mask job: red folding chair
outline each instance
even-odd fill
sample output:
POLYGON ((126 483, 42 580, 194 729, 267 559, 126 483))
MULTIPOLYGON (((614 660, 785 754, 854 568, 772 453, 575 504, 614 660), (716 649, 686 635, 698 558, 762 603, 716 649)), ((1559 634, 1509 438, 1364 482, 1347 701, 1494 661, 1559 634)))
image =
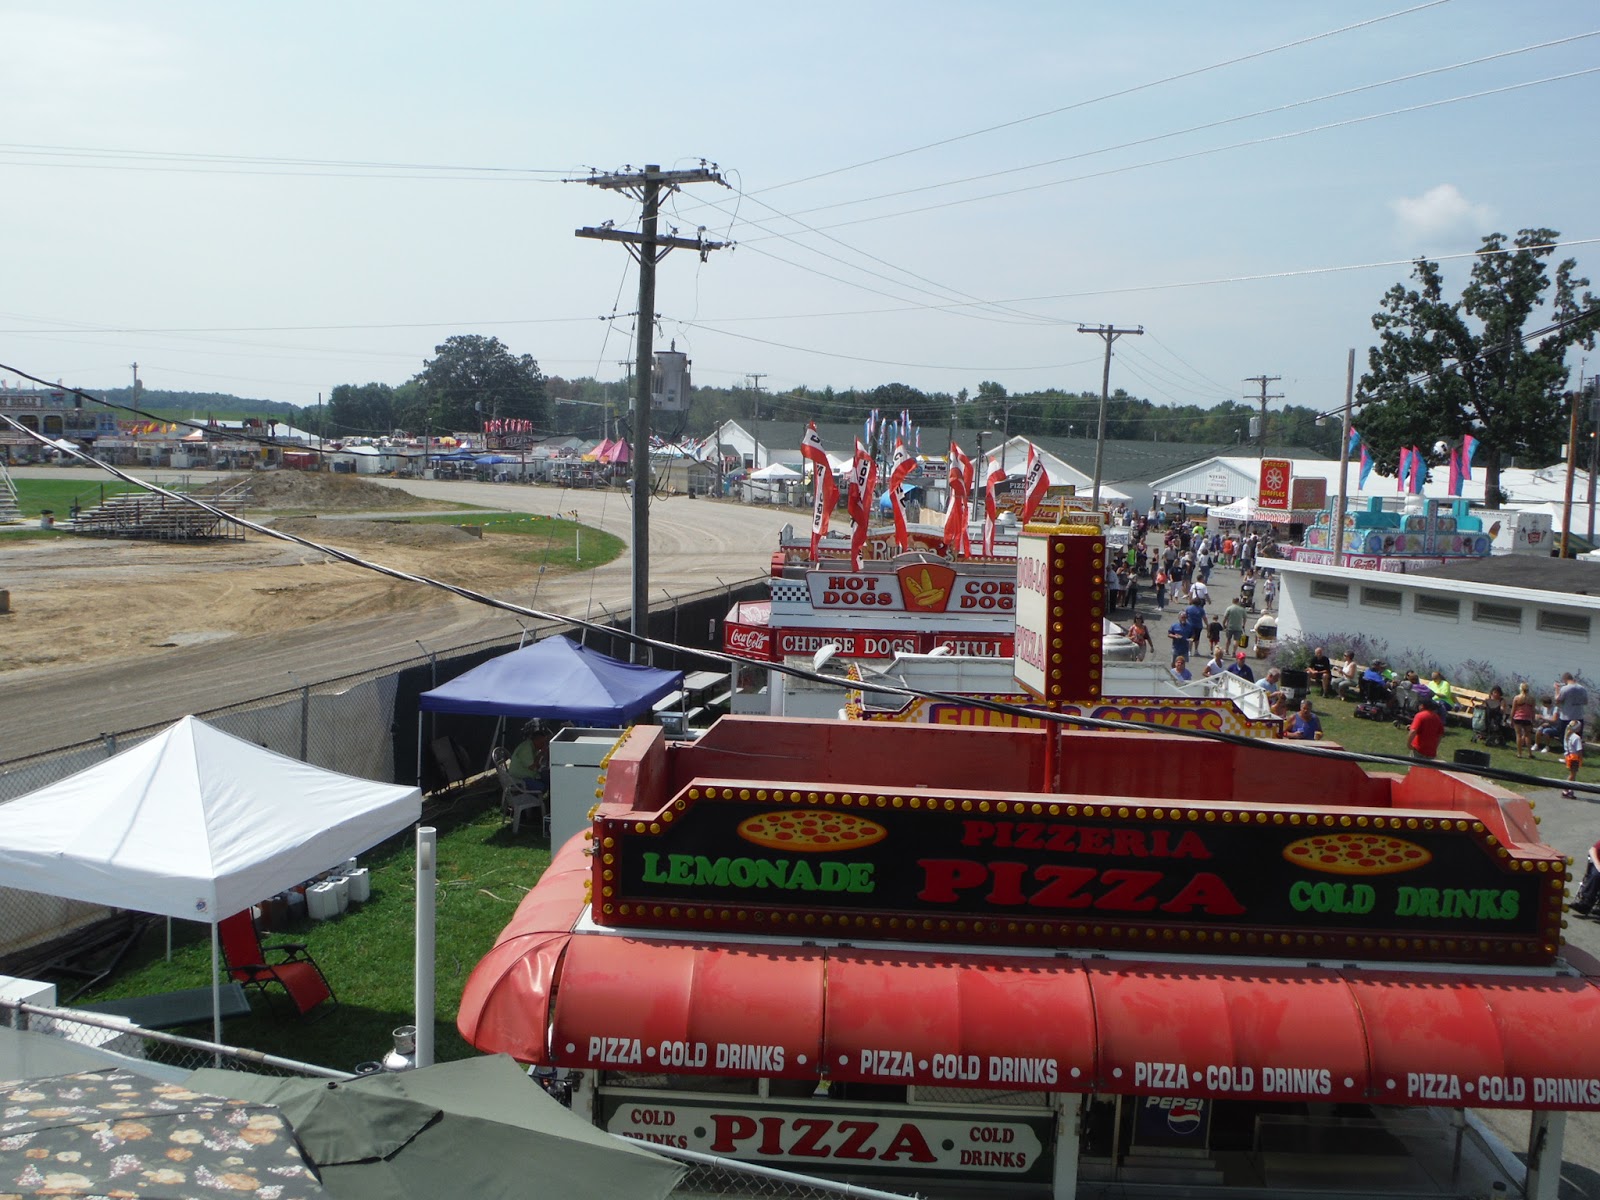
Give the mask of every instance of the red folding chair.
POLYGON ((288 943, 263 946, 248 909, 219 922, 219 938, 231 978, 242 985, 259 989, 271 1001, 270 987, 275 985, 283 988, 303 1019, 308 1017, 325 999, 332 1002, 328 1011, 338 1003, 325 976, 302 944, 288 943))

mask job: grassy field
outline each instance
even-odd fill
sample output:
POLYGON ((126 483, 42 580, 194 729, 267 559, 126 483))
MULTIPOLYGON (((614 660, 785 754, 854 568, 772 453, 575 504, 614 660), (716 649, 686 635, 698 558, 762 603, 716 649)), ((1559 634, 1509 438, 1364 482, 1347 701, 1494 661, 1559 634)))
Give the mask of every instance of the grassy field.
MULTIPOLYGON (((381 1056, 392 1047, 391 1030, 412 1022, 415 896, 415 841, 410 834, 389 841, 360 859, 371 871, 372 899, 339 918, 264 937, 263 942, 304 942, 330 981, 340 1004, 315 1021, 302 1022, 279 990, 276 1009, 258 993, 250 993, 254 1015, 225 1023, 224 1041, 342 1070, 381 1056)), ((548 864, 550 855, 541 835, 526 828, 514 838, 495 807, 497 792, 458 802, 452 810, 424 818, 438 830, 435 1039, 437 1060, 444 1061, 476 1053, 457 1034, 454 1021, 465 979, 548 864)), ((173 959, 166 962, 163 926, 153 927, 115 982, 79 1003, 211 985, 209 926, 175 922, 173 959)), ((210 1020, 202 1026, 177 1031, 210 1040, 210 1020)))
POLYGON ((521 562, 538 566, 592 569, 612 561, 624 551, 626 545, 621 539, 599 530, 564 519, 530 514, 503 513, 465 519, 455 516, 416 517, 411 523, 424 523, 479 526, 488 535, 505 535, 529 539, 528 545, 517 553, 521 562))
POLYGON ((100 503, 103 497, 141 489, 118 480, 109 480, 103 484, 83 480, 22 478, 14 480, 22 513, 26 517, 36 517, 45 510, 51 510, 59 521, 67 521, 74 499, 85 509, 100 503))
MULTIPOLYGON (((1355 719, 1353 703, 1313 696, 1313 704, 1322 721, 1327 738, 1355 751, 1405 756, 1409 754, 1407 729, 1395 727, 1391 724, 1355 719)), ((1502 785, 1521 793, 1543 786, 1557 786, 1566 780, 1566 770, 1560 754, 1534 754, 1531 759, 1517 760, 1514 743, 1503 748, 1490 749, 1471 741, 1471 729, 1463 726, 1448 725, 1439 750, 1439 759, 1443 765, 1449 765, 1455 750, 1465 748, 1487 751, 1492 766, 1499 769, 1523 772, 1549 782, 1541 783, 1506 783, 1502 785)), ((1591 782, 1600 777, 1591 758, 1589 767, 1579 778, 1591 782)))

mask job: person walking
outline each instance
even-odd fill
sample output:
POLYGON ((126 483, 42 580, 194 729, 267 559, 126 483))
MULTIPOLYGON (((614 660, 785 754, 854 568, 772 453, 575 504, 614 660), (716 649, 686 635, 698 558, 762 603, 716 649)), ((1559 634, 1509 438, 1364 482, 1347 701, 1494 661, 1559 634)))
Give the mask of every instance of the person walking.
POLYGON ((1231 603, 1224 611, 1222 618, 1226 633, 1225 651, 1231 653, 1237 649, 1244 634, 1247 618, 1247 613, 1240 597, 1235 597, 1231 603))
MULTIPOLYGON (((1573 719, 1567 726, 1564 744, 1564 759, 1568 772, 1568 783, 1577 781, 1577 774, 1583 763, 1584 741, 1581 722, 1573 719)), ((1563 797, 1571 799, 1576 798, 1576 793, 1571 788, 1562 791, 1563 797)))

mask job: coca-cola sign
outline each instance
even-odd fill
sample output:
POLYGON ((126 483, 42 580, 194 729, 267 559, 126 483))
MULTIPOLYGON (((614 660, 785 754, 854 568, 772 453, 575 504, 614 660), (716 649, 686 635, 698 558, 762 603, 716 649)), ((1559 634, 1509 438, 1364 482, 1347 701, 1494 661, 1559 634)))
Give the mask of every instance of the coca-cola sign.
POLYGON ((723 648, 725 652, 748 658, 771 659, 773 646, 772 631, 769 627, 747 625, 733 622, 724 622, 723 648))

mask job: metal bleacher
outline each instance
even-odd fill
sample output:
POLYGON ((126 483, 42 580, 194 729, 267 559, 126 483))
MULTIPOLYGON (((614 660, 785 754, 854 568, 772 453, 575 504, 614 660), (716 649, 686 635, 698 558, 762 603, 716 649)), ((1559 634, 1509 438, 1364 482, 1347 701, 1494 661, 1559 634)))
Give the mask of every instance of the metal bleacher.
MULTIPOLYGON (((93 508, 78 512, 69 525, 70 531, 93 536, 172 541, 243 539, 243 528, 225 517, 180 499, 175 499, 156 493, 137 491, 110 496, 93 508)), ((192 493, 223 513, 241 513, 250 498, 249 484, 241 482, 197 489, 192 493)))

